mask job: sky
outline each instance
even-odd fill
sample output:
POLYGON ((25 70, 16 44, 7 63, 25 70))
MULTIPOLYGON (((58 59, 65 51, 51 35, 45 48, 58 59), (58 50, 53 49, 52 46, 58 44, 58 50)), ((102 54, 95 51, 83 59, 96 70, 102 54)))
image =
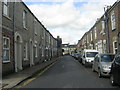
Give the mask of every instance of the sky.
POLYGON ((104 7, 111 5, 112 5, 118 0, 23 0, 28 7, 34 14, 39 20, 50 32, 55 38, 58 36, 60 36, 62 39, 62 43, 65 44, 67 43, 72 44, 77 44, 78 40, 82 39, 81 38, 84 34, 86 32, 94 25, 98 17, 99 19, 104 13, 104 7))

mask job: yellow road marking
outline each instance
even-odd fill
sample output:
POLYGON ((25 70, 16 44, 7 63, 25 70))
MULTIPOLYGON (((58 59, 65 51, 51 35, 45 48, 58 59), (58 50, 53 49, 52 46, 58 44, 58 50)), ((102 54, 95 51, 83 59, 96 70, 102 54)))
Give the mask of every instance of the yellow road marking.
POLYGON ((38 75, 25 81, 19 85, 14 88, 20 88, 26 85, 34 80, 39 76, 40 76, 52 66, 57 62, 55 62, 53 63, 44 69, 44 70, 37 74, 38 75))

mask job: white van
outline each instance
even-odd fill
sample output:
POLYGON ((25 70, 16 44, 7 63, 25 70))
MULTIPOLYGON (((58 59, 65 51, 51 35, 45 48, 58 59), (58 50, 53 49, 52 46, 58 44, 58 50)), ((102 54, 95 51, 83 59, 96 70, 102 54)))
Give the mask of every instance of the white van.
POLYGON ((97 50, 89 49, 84 49, 82 57, 82 64, 86 66, 94 64, 93 63, 94 58, 96 55, 97 53, 98 55, 98 51, 97 50))

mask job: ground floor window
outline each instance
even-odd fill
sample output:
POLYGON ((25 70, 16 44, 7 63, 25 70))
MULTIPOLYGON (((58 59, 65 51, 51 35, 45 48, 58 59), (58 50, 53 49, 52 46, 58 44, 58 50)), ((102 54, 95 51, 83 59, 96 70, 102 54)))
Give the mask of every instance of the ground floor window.
POLYGON ((3 37, 3 63, 8 62, 10 62, 10 38, 6 37, 3 37))
POLYGON ((36 55, 38 55, 37 51, 38 53, 37 49, 37 45, 35 45, 35 55, 36 59, 38 56, 36 55))
POLYGON ((102 45, 102 41, 101 39, 98 43, 98 49, 99 53, 104 53, 102 52, 103 46, 102 45))
POLYGON ((103 40, 103 53, 106 53, 106 40, 103 40))
POLYGON ((116 54, 117 54, 117 41, 114 41, 113 44, 113 53, 116 54))

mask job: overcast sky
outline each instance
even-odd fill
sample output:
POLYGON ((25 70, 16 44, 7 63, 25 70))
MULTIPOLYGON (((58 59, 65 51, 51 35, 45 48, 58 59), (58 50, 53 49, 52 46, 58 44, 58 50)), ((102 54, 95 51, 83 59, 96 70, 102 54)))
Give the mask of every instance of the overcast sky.
POLYGON ((63 43, 77 44, 78 40, 82 39, 81 38, 84 34, 87 31, 93 26, 97 19, 98 18, 99 18, 103 15, 104 11, 104 7, 107 5, 112 5, 117 0, 23 0, 34 14, 42 23, 47 29, 48 30, 51 32, 54 37, 57 37, 59 35, 62 39, 63 43))

